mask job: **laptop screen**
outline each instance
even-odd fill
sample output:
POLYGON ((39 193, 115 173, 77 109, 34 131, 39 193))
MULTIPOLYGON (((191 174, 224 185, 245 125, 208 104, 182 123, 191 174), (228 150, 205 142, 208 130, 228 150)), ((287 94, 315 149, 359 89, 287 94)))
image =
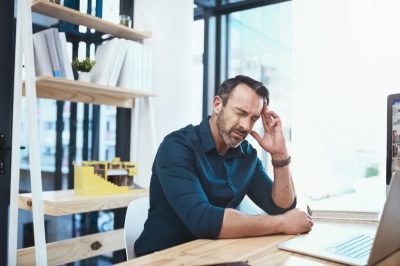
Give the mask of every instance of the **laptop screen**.
POLYGON ((393 94, 388 96, 387 107, 387 147, 386 170, 386 183, 389 187, 392 178, 396 172, 400 172, 400 94, 393 94))

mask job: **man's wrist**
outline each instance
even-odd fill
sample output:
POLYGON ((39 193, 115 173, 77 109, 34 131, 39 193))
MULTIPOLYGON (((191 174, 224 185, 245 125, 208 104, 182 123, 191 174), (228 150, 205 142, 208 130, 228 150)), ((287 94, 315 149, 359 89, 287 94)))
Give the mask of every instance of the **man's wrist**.
POLYGON ((275 160, 273 157, 271 161, 272 163, 273 167, 278 168, 284 167, 290 164, 291 162, 291 158, 289 154, 288 157, 286 159, 280 160, 275 160))
POLYGON ((277 153, 271 154, 272 161, 273 160, 278 161, 282 160, 286 160, 289 156, 288 152, 286 151, 287 152, 277 153))
POLYGON ((279 233, 283 233, 285 232, 284 225, 285 219, 283 215, 282 214, 278 215, 272 216, 275 217, 276 221, 275 225, 276 227, 276 231, 279 233))

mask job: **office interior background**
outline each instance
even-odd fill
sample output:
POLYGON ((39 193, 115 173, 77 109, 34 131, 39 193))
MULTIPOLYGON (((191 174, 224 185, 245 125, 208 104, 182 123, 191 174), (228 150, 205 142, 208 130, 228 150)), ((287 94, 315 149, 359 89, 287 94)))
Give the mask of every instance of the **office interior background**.
MULTIPOLYGON (((64 3, 112 22, 118 23, 120 14, 131 15, 134 28, 152 32, 154 37, 143 42, 153 49, 153 91, 159 95, 155 100, 155 114, 158 145, 167 134, 188 124, 197 124, 211 112, 211 103, 219 84, 227 78, 240 74, 248 75, 263 82, 270 90, 271 108, 280 114, 292 159, 292 174, 300 194, 334 194, 350 187, 379 194, 385 190, 386 129, 386 98, 389 93, 400 93, 400 36, 398 32, 400 3, 395 0, 296 0, 290 1, 268 0, 245 0, 241 1, 217 0, 130 0, 113 1, 109 0, 65 1, 64 3)), ((44 190, 65 189, 71 185, 70 171, 72 162, 91 159, 110 160, 116 155, 124 157, 124 146, 129 136, 126 113, 113 107, 78 104, 39 99, 40 127, 40 142, 44 190)), ((48 242, 120 227, 125 210, 117 210, 67 216, 59 218, 46 217, 46 238, 48 242)), ((0 29, 2 36, 7 36, 0 45, 2 86, 1 91, 0 133, 10 136, 13 80, 13 39, 15 27, 14 13, 15 7, 13 2, 1 8, 0 29)), ((74 30, 58 20, 34 14, 33 32, 54 26, 68 33, 71 57, 94 57, 99 36, 82 26, 74 30)), ((153 155, 149 147, 150 139, 139 139, 141 154, 138 162, 141 168, 137 179, 140 185, 148 186, 153 155)), ((2 248, 7 244, 7 208, 9 200, 9 175, 1 180, 1 236, 2 248)), ((20 210, 18 247, 33 245, 31 212, 20 210)), ((21 151, 21 192, 30 192, 28 150, 21 151)), ((75 263, 77 265, 107 264, 123 260, 123 253, 97 257, 75 263)), ((27 128, 25 120, 22 129, 22 141, 27 142, 27 128)), ((268 154, 258 149, 268 169, 268 154)), ((262 126, 258 122, 255 127, 260 131, 262 126)), ((259 147, 249 136, 248 141, 259 147)), ((146 120, 141 129, 146 132, 146 120)), ((3 250, 1 258, 7 258, 3 250)), ((8 153, 6 164, 10 165, 8 153)))

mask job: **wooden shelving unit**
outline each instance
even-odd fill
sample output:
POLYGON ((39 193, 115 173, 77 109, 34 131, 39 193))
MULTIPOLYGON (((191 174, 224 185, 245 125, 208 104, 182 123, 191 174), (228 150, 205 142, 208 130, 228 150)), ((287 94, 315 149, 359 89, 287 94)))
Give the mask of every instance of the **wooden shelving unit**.
MULTIPOLYGON (((124 233, 122 228, 114 231, 93 234, 66 240, 58 241, 47 244, 48 256, 48 265, 59 265, 96 256, 117 250, 120 250, 124 248, 124 233)), ((18 250, 18 266, 31 266, 35 260, 35 246, 18 250)))
MULTIPOLYGON (((35 264, 40 265, 59 265, 119 250, 124 249, 123 229, 90 235, 49 243, 45 243, 44 215, 60 216, 95 211, 126 207, 132 200, 148 196, 148 189, 135 190, 130 193, 124 194, 97 196, 76 196, 73 190, 47 191, 42 191, 39 163, 35 164, 30 168, 32 193, 18 194, 19 182, 19 159, 13 159, 11 167, 15 177, 12 181, 10 208, 11 217, 9 249, 9 264, 30 265, 35 264), (35 246, 17 250, 17 242, 18 208, 32 211, 34 224, 35 246)), ((137 141, 139 110, 139 104, 138 99, 143 98, 146 111, 150 121, 150 128, 155 143, 153 108, 151 98, 157 95, 150 92, 115 87, 51 77, 34 77, 34 69, 33 54, 30 45, 22 46, 25 40, 32 41, 31 22, 31 11, 39 13, 78 25, 82 25, 113 36, 136 41, 151 37, 151 33, 139 31, 120 25, 108 22, 96 17, 44 0, 33 0, 30 6, 30 0, 19 0, 17 11, 16 68, 22 73, 22 55, 24 55, 27 84, 27 88, 17 74, 14 81, 17 100, 14 104, 14 111, 20 109, 21 97, 27 89, 28 113, 31 121, 37 121, 36 100, 38 98, 122 107, 131 109, 131 159, 135 160, 138 152, 132 147, 137 147, 137 141), (36 88, 36 95, 31 92, 35 90, 33 84, 36 88)), ((32 158, 40 158, 39 148, 35 139, 29 139, 29 146, 33 154, 32 158)), ((17 136, 13 141, 13 151, 20 147, 20 140, 17 136)), ((20 124, 20 112, 18 111, 13 120, 15 126, 20 124)), ((30 125, 32 136, 38 136, 37 127, 30 125)))
POLYGON ((92 28, 104 33, 108 33, 116 37, 118 37, 136 41, 151 37, 151 32, 144 32, 140 31, 121 25, 105 21, 100 18, 83 13, 76 10, 53 3, 46 0, 32 0, 32 11, 78 25, 82 25, 87 27, 92 28))
MULTIPOLYGON (((133 200, 148 196, 148 189, 140 189, 124 194, 107 195, 97 196, 84 196, 76 195, 73 190, 47 191, 42 193, 44 208, 44 214, 55 216, 60 216, 95 211, 126 207, 133 200)), ((19 194, 19 208, 31 211, 32 209, 32 197, 31 193, 19 194)))
POLYGON ((95 104, 102 104, 115 106, 117 107, 132 108, 134 99, 141 97, 154 97, 158 95, 150 92, 107 86, 97 84, 51 77, 37 77, 36 80, 37 97, 39 98, 66 101, 95 104))

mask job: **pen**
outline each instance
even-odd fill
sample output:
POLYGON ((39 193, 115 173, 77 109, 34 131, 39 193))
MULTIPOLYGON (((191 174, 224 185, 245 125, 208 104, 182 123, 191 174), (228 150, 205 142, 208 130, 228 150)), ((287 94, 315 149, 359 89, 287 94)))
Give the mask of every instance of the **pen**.
POLYGON ((311 217, 312 215, 312 211, 308 204, 307 205, 307 212, 311 217))

